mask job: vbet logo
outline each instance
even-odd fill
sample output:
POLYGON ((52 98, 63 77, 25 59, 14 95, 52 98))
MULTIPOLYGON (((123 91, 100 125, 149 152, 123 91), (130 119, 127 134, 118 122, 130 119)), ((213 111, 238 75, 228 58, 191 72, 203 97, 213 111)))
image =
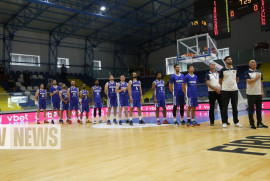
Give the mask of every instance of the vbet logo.
POLYGON ((61 125, 41 125, 19 124, 9 124, 7 125, 0 125, 0 149, 61 149, 61 125))

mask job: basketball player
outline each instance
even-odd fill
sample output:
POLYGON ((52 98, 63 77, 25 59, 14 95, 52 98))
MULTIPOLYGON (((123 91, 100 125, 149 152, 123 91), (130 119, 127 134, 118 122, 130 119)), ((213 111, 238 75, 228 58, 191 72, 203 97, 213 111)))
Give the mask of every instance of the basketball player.
POLYGON ((75 108, 76 114, 77 122, 80 123, 80 121, 78 113, 79 105, 78 107, 79 101, 79 89, 75 86, 75 82, 73 79, 71 82, 71 86, 68 90, 68 98, 70 102, 69 103, 69 119, 66 121, 70 124, 72 124, 71 118, 72 110, 74 110, 75 108))
POLYGON ((36 91, 35 98, 35 99, 38 103, 37 118, 37 124, 40 124, 39 117, 41 108, 43 111, 44 119, 44 123, 49 123, 46 119, 46 104, 47 92, 44 88, 44 84, 41 84, 40 87, 40 89, 36 91))
POLYGON ((97 109, 98 107, 99 115, 99 123, 102 123, 101 116, 102 101, 101 96, 101 92, 102 90, 100 86, 99 85, 99 81, 97 80, 95 80, 95 86, 92 87, 92 96, 93 94, 92 104, 94 107, 94 124, 96 124, 96 115, 97 109))
POLYGON ((164 81, 162 79, 162 75, 160 72, 156 73, 156 79, 152 84, 152 88, 154 100, 155 101, 156 111, 157 125, 161 125, 161 123, 159 119, 159 108, 162 107, 163 111, 163 124, 169 124, 169 123, 166 119, 166 106, 165 93, 164 95, 165 91, 164 81))
POLYGON ((114 77, 115 76, 111 75, 109 77, 109 83, 108 81, 105 85, 105 89, 104 91, 107 96, 107 104, 108 108, 107 117, 107 124, 109 125, 111 124, 110 119, 111 108, 113 107, 114 115, 113 123, 116 124, 117 124, 116 118, 117 112, 117 105, 118 107, 117 100, 117 95, 115 89, 116 91, 116 82, 114 81, 114 77))
POLYGON ((196 86, 198 82, 197 76, 194 73, 194 69, 193 65, 188 65, 188 67, 187 68, 189 73, 184 77, 184 81, 182 85, 183 92, 184 92, 187 97, 187 107, 188 105, 187 114, 187 121, 188 125, 193 126, 197 126, 201 125, 199 124, 195 121, 195 115, 196 107, 198 106, 197 93, 197 88, 196 86), (192 120, 191 122, 190 116, 190 112, 192 116, 192 120))
POLYGON ((67 88, 65 84, 62 85, 62 89, 59 93, 60 98, 61 102, 60 104, 61 116, 59 122, 59 123, 63 124, 63 113, 65 109, 66 111, 66 115, 67 119, 69 118, 68 114, 69 106, 69 102, 67 94, 67 88))
MULTIPOLYGON (((116 91, 119 95, 119 107, 122 108, 124 107, 125 112, 125 116, 126 124, 130 123, 129 122, 128 117, 128 110, 129 102, 128 91, 127 89, 128 85, 126 81, 125 83, 125 76, 123 75, 120 76, 120 81, 117 85, 116 87, 116 91)), ((122 119, 121 121, 122 115, 122 109, 119 109, 119 124, 122 125, 122 119)))
POLYGON ((57 110, 58 118, 60 115, 60 102, 59 91, 62 89, 58 86, 57 85, 57 81, 55 80, 53 80, 53 85, 50 89, 50 93, 52 105, 52 119, 51 123, 54 124, 54 111, 57 110))
POLYGON ((169 88, 173 95, 173 109, 174 125, 179 126, 179 123, 177 122, 176 115, 177 106, 180 106, 180 120, 181 124, 185 124, 184 117, 184 111, 185 99, 185 95, 182 89, 182 85, 184 78, 184 74, 181 74, 180 72, 180 68, 179 64, 174 64, 175 74, 172 74, 169 81, 169 88))
POLYGON ((146 123, 142 120, 141 111, 141 102, 143 99, 142 92, 141 83, 138 79, 137 81, 137 74, 138 73, 134 72, 130 75, 132 75, 132 80, 129 81, 128 86, 128 92, 130 99, 130 103, 131 107, 130 112, 130 120, 129 122, 130 126, 133 126, 132 115, 133 117, 133 111, 134 107, 137 107, 138 111, 139 119, 139 124, 144 124, 146 123))
POLYGON ((82 118, 83 116, 83 112, 86 112, 86 121, 87 119, 86 123, 90 123, 89 116, 89 108, 90 104, 89 93, 86 89, 86 84, 82 84, 82 90, 80 92, 80 98, 82 99, 81 106, 81 110, 80 119, 81 119, 80 123, 83 124, 82 118))
POLYGON ((254 105, 256 105, 257 127, 258 128, 268 128, 268 126, 264 125, 262 122, 261 112, 262 106, 262 99, 264 96, 263 86, 262 82, 263 78, 262 73, 258 70, 256 69, 257 65, 256 61, 255 60, 251 60, 249 61, 249 65, 250 69, 249 70, 245 72, 245 76, 247 84, 246 95, 247 93, 248 104, 248 108, 250 127, 252 129, 256 129, 253 116, 254 112, 254 105))

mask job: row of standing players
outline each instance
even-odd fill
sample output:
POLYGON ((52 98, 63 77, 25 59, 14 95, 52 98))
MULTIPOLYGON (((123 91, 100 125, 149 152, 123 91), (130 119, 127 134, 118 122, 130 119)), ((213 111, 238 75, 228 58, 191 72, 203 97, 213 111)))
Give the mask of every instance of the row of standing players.
MULTIPOLYGON (((206 73, 206 81, 209 91, 210 110, 209 117, 211 126, 214 126, 214 111, 215 101, 218 100, 222 116, 223 127, 227 127, 228 124, 229 126, 227 109, 228 109, 229 100, 232 99, 233 114, 235 126, 238 127, 242 127, 237 117, 237 103, 238 97, 232 97, 231 95, 237 95, 237 79, 239 79, 237 70, 232 67, 232 61, 230 57, 225 57, 226 66, 221 70, 221 74, 215 70, 215 63, 210 63, 210 73, 206 73), (236 90, 226 91, 231 86, 236 90), (224 90, 221 90, 221 85, 223 85, 224 90), (225 101, 221 101, 221 97, 223 97, 225 101)), ((124 108, 125 116, 125 122, 128 124, 133 125, 133 108, 137 106, 139 119, 139 124, 146 124, 142 119, 141 112, 142 90, 140 81, 138 81, 136 72, 132 72, 132 80, 125 82, 125 76, 121 74, 119 83, 114 82, 113 74, 109 76, 109 81, 105 85, 104 91, 108 98, 107 104, 108 108, 107 117, 107 124, 111 124, 110 118, 111 116, 111 108, 113 108, 113 123, 122 125, 122 111, 119 111, 118 117, 119 121, 116 120, 117 114, 117 107, 124 108), (128 114, 128 106, 130 106, 130 111, 128 114)), ((195 120, 195 112, 198 105, 197 94, 197 87, 198 81, 197 77, 194 73, 194 67, 191 65, 188 66, 188 74, 186 75, 180 73, 180 67, 177 63, 174 67, 176 73, 171 75, 169 82, 169 87, 173 95, 173 111, 174 125, 178 126, 179 124, 176 118, 176 112, 178 105, 180 108, 180 124, 186 124, 192 126, 197 126, 201 125, 195 120), (187 122, 184 121, 184 105, 187 104, 187 122)), ((67 90, 65 85, 62 86, 62 90, 56 85, 56 81, 53 81, 53 85, 49 92, 52 99, 53 110, 61 111, 59 123, 63 123, 63 111, 67 109, 67 121, 71 124, 71 117, 70 110, 75 109, 78 123, 82 123, 81 119, 84 111, 86 112, 87 123, 89 121, 88 116, 90 103, 89 94, 84 83, 81 92, 75 85, 75 81, 71 81, 71 87, 67 90), (78 100, 79 96, 82 99, 80 120, 78 114, 79 104, 78 100)), ((156 73, 156 79, 152 84, 153 95, 156 108, 156 114, 157 124, 160 125, 161 123, 159 119, 159 108, 162 107, 163 111, 163 124, 170 124, 166 119, 166 111, 165 88, 161 73, 156 73)), ((101 100, 101 88, 97 79, 92 89, 94 110, 94 123, 96 123, 96 112, 99 108, 99 118, 101 115, 101 109, 102 105, 101 100)), ((41 85, 41 89, 36 92, 36 99, 39 103, 37 118, 41 109, 45 110, 44 115, 46 114, 46 92, 43 85, 41 85)), ((257 123, 262 125, 261 126, 266 127, 268 126, 263 125, 260 118, 257 123)), ((249 79, 251 74, 248 74, 247 82, 253 80, 249 79)), ((251 120, 251 127, 255 122, 251 120)), ((251 115, 253 112, 248 114, 251 119, 251 115)), ((45 119, 45 123, 49 122, 45 119)), ((39 119, 37 121, 39 124, 39 119)))

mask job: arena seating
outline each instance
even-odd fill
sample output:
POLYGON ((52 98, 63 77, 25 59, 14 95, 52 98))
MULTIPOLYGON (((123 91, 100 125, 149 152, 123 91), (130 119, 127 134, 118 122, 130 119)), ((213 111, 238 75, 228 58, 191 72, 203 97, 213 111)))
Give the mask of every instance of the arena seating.
MULTIPOLYGON (((42 83, 47 87, 48 80, 57 77, 58 85, 62 85, 64 82, 69 88, 71 79, 76 81, 76 85, 80 88, 84 82, 87 86, 87 90, 91 93, 93 83, 93 79, 88 76, 85 76, 81 74, 73 73, 69 73, 66 80, 61 80, 59 73, 54 77, 50 76, 47 72, 30 72, 31 77, 31 81, 29 86, 25 87, 23 81, 23 72, 19 71, 12 71, 11 73, 16 82, 15 84, 17 88, 16 92, 26 97, 26 100, 19 104, 20 105, 15 104, 11 106, 8 102, 8 98, 10 98, 10 96, 6 82, 2 83, 0 87, 0 102, 2 111, 8 111, 14 109, 18 110, 34 108, 35 104, 35 91, 39 89, 39 85, 42 83)), ((144 103, 153 103, 152 90, 152 83, 155 79, 155 76, 148 76, 144 77, 137 77, 141 80, 142 84, 144 103)), ((201 71, 195 71, 195 73, 198 77, 198 96, 200 100, 208 100, 208 90, 205 81, 205 73, 209 70, 203 70, 201 71)), ((264 80, 263 82, 265 94, 268 97, 270 97, 270 73, 269 71, 270 67, 270 63, 266 63, 257 66, 262 72, 264 76, 264 80)), ((238 84, 239 89, 245 99, 246 96, 245 92, 246 86, 246 81, 245 83, 244 72, 250 68, 246 65, 244 66, 237 66, 240 76, 240 80, 238 84)), ((165 96, 168 102, 172 102, 172 94, 169 88, 169 82, 170 74, 163 77, 166 86, 165 91, 165 96)), ((104 86, 109 79, 99 79, 100 84, 104 91, 104 86)), ((102 90, 102 96, 104 101, 106 101, 106 96, 102 90)), ((51 104, 50 98, 48 95, 47 105, 51 104)), ((116 82, 119 82, 119 79, 115 79, 116 82)), ((188 72, 184 72, 185 75, 188 72)), ((125 81, 129 81, 128 79, 125 81)))

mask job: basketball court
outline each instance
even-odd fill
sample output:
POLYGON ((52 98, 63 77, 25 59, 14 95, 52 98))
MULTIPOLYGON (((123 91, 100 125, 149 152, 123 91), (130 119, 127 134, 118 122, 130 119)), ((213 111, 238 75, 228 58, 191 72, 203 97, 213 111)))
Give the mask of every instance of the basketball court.
MULTIPOLYGON (((61 125, 61 132, 62 142, 60 150, 1 150, 0 158, 2 163, 0 167, 1 180, 269 180, 268 166, 270 161, 269 141, 270 137, 268 129, 259 129, 253 130, 249 128, 247 112, 243 111, 239 113, 239 119, 244 128, 235 128, 230 117, 229 122, 232 124, 226 129, 222 129, 220 120, 216 120, 215 125, 210 128, 208 118, 208 111, 197 111, 196 115, 202 125, 194 127, 166 125, 157 126, 154 112, 144 112, 143 114, 146 125, 140 126, 135 119, 135 123, 133 127, 122 125, 114 125, 108 126, 104 123, 94 125, 90 124, 84 124, 82 125, 75 123, 71 125, 67 124, 61 125)), ((269 125, 270 111, 264 110, 263 116, 264 123, 269 125)), ((168 112, 168 121, 172 122, 172 113, 168 112)))
POLYGON ((248 111, 248 83, 255 101, 262 101, 262 126, 270 126, 270 65, 269 60, 270 0, 136 0, 0 0, 0 86, 0 181, 157 181, 270 181, 270 128, 256 128, 257 124, 256 114, 254 114, 255 125, 249 122, 248 111), (238 99, 232 107, 229 102, 228 113, 228 128, 226 122, 226 114, 223 114, 223 126, 217 99, 228 100, 224 91, 238 99), (215 125, 210 125, 209 111, 212 104, 210 90, 215 96, 215 125), (166 107, 168 124, 162 124, 164 119, 160 108, 160 126, 156 118, 156 106, 166 107), (238 109, 239 126, 233 124, 232 108, 238 109), (195 118, 187 114, 187 101, 192 110, 196 107, 195 118), (133 117, 124 115, 124 106, 129 112, 134 105, 133 117), (226 79, 218 71, 225 67, 229 70, 226 79), (107 116, 111 107, 118 109, 116 115, 107 116), (184 124, 180 118, 180 107, 184 108, 184 124), (63 119, 56 110, 61 111, 60 106, 64 112, 63 119), (138 114, 140 105, 142 110, 142 121, 138 114), (253 70, 249 63, 251 59, 256 66, 253 70), (211 84, 209 74, 213 73, 214 79, 211 84), (263 85, 263 90, 256 87, 254 81, 258 85, 263 85), (177 108, 177 123, 173 117, 177 108), (124 121, 122 125, 114 123, 120 120, 124 121), (132 120, 131 124, 125 123, 128 119, 132 120), (117 114, 123 111, 120 119, 117 114), (81 120, 80 111, 84 112, 81 120), (252 71, 247 76, 246 71, 252 71), (228 63, 227 57, 232 61, 228 63), (88 110, 89 116, 85 118, 88 110), (71 114, 67 115, 69 109, 71 114))

